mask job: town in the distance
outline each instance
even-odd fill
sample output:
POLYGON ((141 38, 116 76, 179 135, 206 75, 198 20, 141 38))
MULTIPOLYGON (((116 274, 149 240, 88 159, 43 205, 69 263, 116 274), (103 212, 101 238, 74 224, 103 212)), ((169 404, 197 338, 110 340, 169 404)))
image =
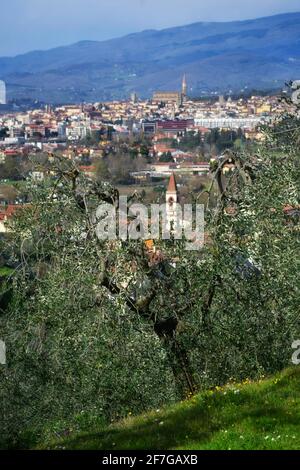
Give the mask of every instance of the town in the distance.
POLYGON ((29 109, 7 104, 5 83, 0 81, 0 232, 6 232, 5 223, 20 205, 26 204, 26 196, 22 189, 26 181, 31 178, 37 181, 44 180, 47 170, 44 164, 50 155, 57 154, 76 163, 81 171, 91 178, 100 178, 110 181, 126 194, 137 188, 144 190, 148 202, 163 199, 170 175, 175 174, 183 200, 190 200, 191 195, 198 192, 210 183, 210 161, 218 159, 225 149, 242 150, 256 147, 264 138, 263 126, 270 123, 286 109, 286 103, 280 99, 280 94, 271 96, 254 94, 246 96, 223 95, 197 99, 188 97, 188 77, 184 74, 181 91, 156 91, 149 100, 140 100, 135 92, 127 100, 119 101, 77 104, 36 106, 29 109))

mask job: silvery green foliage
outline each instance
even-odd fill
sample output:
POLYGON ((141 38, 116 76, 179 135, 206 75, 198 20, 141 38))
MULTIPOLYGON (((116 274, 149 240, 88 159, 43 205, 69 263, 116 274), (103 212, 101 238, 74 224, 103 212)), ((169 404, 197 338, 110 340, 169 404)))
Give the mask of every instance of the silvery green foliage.
POLYGON ((291 344, 300 337, 299 312, 299 207, 300 201, 299 122, 295 113, 284 117, 272 130, 268 130, 265 144, 256 155, 225 153, 215 169, 215 180, 210 189, 211 197, 218 191, 217 204, 212 205, 207 198, 206 223, 206 246, 200 253, 185 251, 183 241, 165 241, 157 244, 164 256, 156 263, 150 265, 143 241, 126 242, 114 241, 99 242, 94 231, 94 210, 101 201, 117 204, 118 192, 109 185, 92 183, 81 177, 75 168, 56 165, 56 177, 39 186, 30 187, 31 203, 14 221, 13 233, 7 248, 17 269, 11 280, 13 296, 9 306, 2 310, 0 318, 1 337, 6 343, 7 365, 0 369, 3 438, 17 445, 26 431, 42 432, 46 427, 60 433, 61 427, 70 428, 83 426, 81 416, 88 416, 88 426, 95 420, 109 421, 167 403, 198 388, 223 384, 232 378, 239 379, 273 372, 289 365, 292 353, 291 344), (235 168, 225 177, 222 170, 229 161, 235 168))

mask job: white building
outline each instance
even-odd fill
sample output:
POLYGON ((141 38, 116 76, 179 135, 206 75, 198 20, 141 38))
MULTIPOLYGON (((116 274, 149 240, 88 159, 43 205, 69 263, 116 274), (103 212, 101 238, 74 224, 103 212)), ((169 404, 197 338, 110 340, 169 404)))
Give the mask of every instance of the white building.
POLYGON ((5 82, 0 80, 0 105, 5 105, 6 103, 6 86, 5 82))
POLYGON ((215 116, 217 117, 196 117, 195 121, 195 125, 203 127, 210 129, 216 128, 231 129, 237 129, 241 128, 254 129, 260 124, 264 121, 264 118, 260 117, 232 118, 215 116))
POLYGON ((91 130, 90 127, 82 123, 77 123, 79 124, 73 124, 73 126, 66 129, 66 135, 69 141, 70 140, 80 140, 86 138, 89 133, 90 135, 91 130))

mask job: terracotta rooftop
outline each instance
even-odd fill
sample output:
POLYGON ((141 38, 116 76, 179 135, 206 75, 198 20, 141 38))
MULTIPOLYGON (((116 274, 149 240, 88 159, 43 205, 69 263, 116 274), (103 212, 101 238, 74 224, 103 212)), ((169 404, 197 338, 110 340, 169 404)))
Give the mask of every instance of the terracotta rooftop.
POLYGON ((0 205, 0 221, 6 220, 8 218, 14 215, 15 212, 23 206, 16 205, 12 205, 12 204, 4 207, 2 207, 0 205))

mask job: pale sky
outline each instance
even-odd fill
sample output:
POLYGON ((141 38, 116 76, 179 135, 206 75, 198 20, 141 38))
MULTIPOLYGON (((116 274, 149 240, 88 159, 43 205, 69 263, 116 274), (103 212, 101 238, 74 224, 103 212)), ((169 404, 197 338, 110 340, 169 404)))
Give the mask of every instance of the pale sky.
POLYGON ((82 40, 102 40, 148 29, 159 29, 201 21, 227 21, 254 18, 288 12, 295 12, 300 11, 300 0, 252 0, 248 2, 244 0, 7 0, 2 0, 0 11, 0 56, 14 55, 37 49, 47 49, 76 42, 82 40))

